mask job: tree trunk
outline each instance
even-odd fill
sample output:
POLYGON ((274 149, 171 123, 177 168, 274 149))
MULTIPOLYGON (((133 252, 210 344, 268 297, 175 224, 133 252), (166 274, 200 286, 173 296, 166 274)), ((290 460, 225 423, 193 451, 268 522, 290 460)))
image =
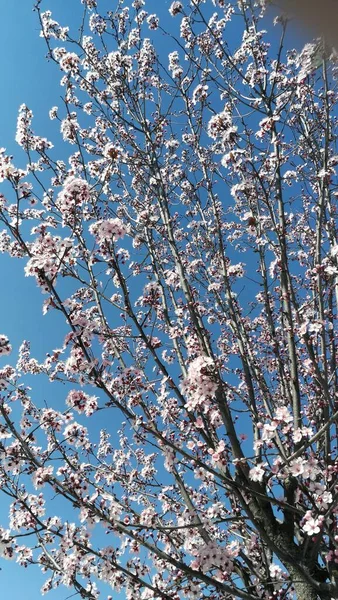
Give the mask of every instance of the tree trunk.
POLYGON ((320 597, 316 591, 314 589, 309 583, 303 581, 297 580, 297 575, 295 575, 295 579, 294 584, 296 599, 299 600, 318 600, 320 597))
POLYGON ((333 597, 329 593, 316 591, 313 586, 300 575, 298 569, 293 565, 286 565, 291 577, 295 591, 295 600, 329 600, 333 597))

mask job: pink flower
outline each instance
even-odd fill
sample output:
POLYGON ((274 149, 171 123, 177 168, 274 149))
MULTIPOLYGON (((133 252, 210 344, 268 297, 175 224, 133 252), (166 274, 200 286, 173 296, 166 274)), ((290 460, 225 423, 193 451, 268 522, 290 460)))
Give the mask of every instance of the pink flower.
POLYGON ((289 423, 293 421, 293 418, 288 408, 284 406, 281 406, 276 409, 274 418, 278 421, 289 423))
POLYGON ((262 440, 264 441, 268 441, 272 439, 276 434, 277 424, 273 422, 274 423, 269 424, 265 424, 263 427, 262 440))
POLYGON ((250 468, 249 476, 252 481, 261 482, 262 482, 264 475, 265 471, 264 467, 267 466, 267 463, 260 463, 251 469, 250 468))
POLYGON ((41 488, 44 484, 44 483, 48 481, 52 474, 54 469, 51 465, 46 467, 40 467, 35 470, 32 476, 32 482, 35 488, 36 489, 41 488))
POLYGON ((215 451, 211 451, 211 456, 212 460, 216 463, 220 462, 223 464, 227 463, 226 462, 226 449, 224 440, 221 440, 218 445, 215 451))
POLYGON ((174 1, 171 5, 169 9, 169 12, 171 16, 175 16, 183 11, 183 7, 182 3, 178 1, 174 1))
POLYGON ((308 511, 305 515, 304 520, 305 518, 305 522, 302 527, 302 528, 305 533, 310 536, 315 535, 319 533, 322 525, 323 519, 322 515, 316 519, 311 516, 311 511, 308 511))
POLYGON ((57 201, 59 209, 64 213, 73 210, 76 206, 81 205, 89 201, 91 196, 90 191, 90 187, 88 183, 83 179, 70 176, 65 180, 63 190, 59 193, 57 201))
POLYGON ((7 337, 6 336, 2 334, 1 336, 0 334, 0 356, 5 356, 10 354, 12 349, 12 348, 7 337))
POLYGON ((118 218, 113 219, 100 220, 90 226, 89 229, 90 233, 95 236, 98 243, 108 242, 111 241, 115 242, 119 239, 122 239, 128 231, 128 227, 118 218))
POLYGON ((81 390, 73 390, 68 393, 66 404, 75 410, 79 413, 83 413, 87 416, 91 415, 96 411, 98 406, 97 399, 95 396, 90 396, 81 390))
POLYGON ((149 29, 154 30, 155 30, 158 28, 159 24, 159 19, 156 14, 152 14, 147 17, 147 23, 149 27, 149 29))
POLYGON ((188 396, 187 404, 188 410, 193 410, 200 406, 206 407, 206 401, 210 400, 215 394, 218 386, 213 377, 214 367, 214 361, 210 358, 206 356, 199 356, 189 364, 188 374, 181 387, 183 392, 188 396))
POLYGON ((298 476, 303 474, 304 472, 304 459, 300 458, 293 460, 289 468, 289 472, 294 476, 298 476))
POLYGON ((299 443, 302 439, 303 435, 302 433, 302 429, 300 428, 298 428, 294 430, 293 435, 293 439, 294 443, 299 443))
POLYGON ((67 442, 78 447, 87 445, 88 441, 87 434, 87 429, 76 422, 73 422, 67 426, 64 431, 64 436, 67 442))
POLYGON ((283 572, 280 566, 273 563, 272 562, 269 566, 269 570, 271 578, 279 580, 279 581, 283 579, 283 572))
POLYGON ((77 73, 78 72, 80 60, 76 53, 65 53, 60 60, 60 66, 62 70, 73 75, 77 73))

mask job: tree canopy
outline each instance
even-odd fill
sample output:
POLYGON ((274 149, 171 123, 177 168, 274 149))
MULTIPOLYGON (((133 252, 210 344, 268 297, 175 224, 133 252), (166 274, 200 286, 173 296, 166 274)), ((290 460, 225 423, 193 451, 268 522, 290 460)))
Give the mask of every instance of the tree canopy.
MULTIPOLYGON (((92 600, 120 593, 129 600, 227 600, 234 599, 327 600, 338 597, 337 500, 337 302, 338 298, 337 183, 337 57, 323 38, 296 49, 287 16, 268 12, 265 0, 175 0, 168 8, 167 18, 155 16, 153 2, 113 0, 107 8, 104 0, 82 0, 83 18, 75 29, 56 21, 40 0, 35 7, 50 61, 60 68, 63 101, 50 110, 51 121, 57 121, 64 144, 61 156, 50 140, 34 132, 30 107, 20 107, 16 139, 25 156, 25 168, 1 149, 0 251, 22 262, 25 275, 34 278, 42 293, 46 338, 51 316, 67 328, 67 335, 41 361, 31 353, 29 341, 23 341, 18 357, 0 364, 0 489, 9 500, 9 517, 1 519, 0 554, 25 566, 38 563, 47 576, 42 593, 63 585, 92 600), (49 377, 51 394, 44 405, 35 400, 34 391, 42 377, 49 377), (56 380, 64 384, 64 395, 52 393, 56 380)), ((5 331, 0 338, 0 355, 11 354, 11 341, 5 331)))

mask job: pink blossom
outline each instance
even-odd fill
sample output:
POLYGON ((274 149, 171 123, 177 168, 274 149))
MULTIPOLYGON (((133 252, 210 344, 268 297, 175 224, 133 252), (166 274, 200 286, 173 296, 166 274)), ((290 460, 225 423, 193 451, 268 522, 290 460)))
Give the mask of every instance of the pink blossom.
POLYGON ((60 209, 63 213, 74 211, 77 206, 80 206, 89 201, 91 197, 90 186, 85 180, 71 176, 65 180, 63 190, 59 193, 58 198, 58 205, 60 209))
POLYGON ((84 446, 88 444, 88 440, 87 436, 88 432, 86 428, 74 421, 65 427, 63 435, 65 439, 68 443, 73 445, 77 447, 84 446))
POLYGON ((32 482, 36 490, 37 489, 43 487, 44 483, 48 481, 49 481, 54 469, 51 465, 46 467, 39 467, 35 470, 33 475, 32 478, 32 482))
POLYGON ((323 520, 323 517, 320 517, 316 518, 312 517, 311 511, 309 511, 305 514, 304 519, 304 524, 302 525, 302 529, 307 535, 311 536, 315 535, 319 533, 321 529, 323 520))
POLYGON ((280 581, 283 580, 283 572, 280 566, 276 564, 272 563, 269 565, 269 569, 270 575, 272 579, 276 579, 280 581))
POLYGON ((12 350, 12 346, 10 345, 9 340, 6 335, 1 334, 0 337, 0 356, 5 356, 10 354, 12 350))
POLYGON ((298 476, 303 474, 304 472, 304 459, 302 458, 298 458, 293 461, 292 462, 289 468, 290 473, 294 476, 298 476))
POLYGON ((264 467, 266 467, 268 463, 259 463, 254 467, 250 469, 249 476, 252 481, 261 482, 263 481, 263 476, 264 478, 265 471, 264 467))
POLYGON ((188 374, 182 385, 182 390, 187 396, 187 408, 194 411, 198 406, 205 407, 207 406, 206 402, 212 398, 216 392, 218 386, 217 383, 212 376, 214 369, 214 363, 211 358, 204 356, 199 356, 190 363, 188 370, 188 374))
POLYGON ((183 6, 181 2, 179 1, 175 1, 170 5, 169 12, 171 16, 175 16, 181 12, 182 12, 183 6))
POLYGON ((128 231, 128 227, 118 218, 114 218, 116 219, 101 220, 94 223, 90 225, 89 230, 92 235, 94 235, 98 243, 109 242, 115 242, 119 239, 122 239, 128 231))
POLYGON ((80 61, 79 57, 74 53, 68 52, 63 55, 60 61, 60 65, 61 69, 65 71, 67 73, 75 74, 78 72, 80 61))
POLYGON ((96 411, 98 406, 97 399, 95 396, 90 396, 81 390, 73 390, 69 392, 66 401, 67 405, 75 409, 78 413, 83 413, 87 416, 91 415, 96 411))
MULTIPOLYGON (((335 428, 337 296, 335 279, 338 271, 335 220, 337 209, 337 60, 325 55, 325 67, 312 74, 323 54, 322 44, 314 42, 299 55, 289 44, 284 16, 274 19, 280 34, 268 34, 273 22, 264 1, 236 2, 225 0, 169 1, 170 27, 152 12, 152 4, 143 0, 118 1, 76 0, 82 7, 79 23, 65 28, 35 4, 49 58, 59 63, 62 101, 49 111, 58 144, 32 132, 32 111, 24 104, 19 109, 16 136, 24 166, 18 169, 12 156, 0 149, 0 221, 0 253, 21 260, 24 274, 34 278, 44 296, 41 344, 21 343, 15 368, 7 364, 0 369, 0 488, 9 498, 9 531, 0 528, 0 553, 26 567, 37 563, 48 576, 41 593, 65 585, 94 600, 107 589, 130 600, 253 596, 300 597, 305 584, 317 592, 330 577, 331 563, 338 562, 338 551, 326 546, 337 541, 334 529, 337 470, 335 428), (285 537, 285 523, 290 513, 290 480, 299 537, 285 537), (302 567, 310 561, 321 566, 306 579, 302 567), (325 436, 332 447, 324 453, 325 436)), ((7 336, 1 335, 0 355, 11 351, 7 336)), ((3 281, 4 302, 10 299, 11 281, 3 281)), ((27 322, 33 313, 21 293, 27 322)))
POLYGON ((264 424, 262 432, 262 438, 260 438, 264 441, 267 441, 272 439, 275 437, 277 428, 277 424, 272 422, 271 424, 264 424))
POLYGON ((293 418, 291 414, 289 409, 285 406, 281 406, 276 409, 274 417, 277 421, 280 421, 288 424, 292 422, 293 418))

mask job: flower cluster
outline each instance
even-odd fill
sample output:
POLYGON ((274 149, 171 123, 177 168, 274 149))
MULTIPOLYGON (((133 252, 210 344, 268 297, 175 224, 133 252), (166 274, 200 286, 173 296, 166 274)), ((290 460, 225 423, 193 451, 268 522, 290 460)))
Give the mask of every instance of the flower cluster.
POLYGON ((90 225, 89 230, 91 234, 95 237, 98 244, 102 244, 106 242, 115 242, 120 239, 122 239, 128 232, 128 226, 124 224, 122 220, 118 218, 113 219, 100 220, 90 225))
POLYGON ((196 410, 197 408, 205 411, 211 400, 215 395, 219 385, 216 381, 214 360, 206 356, 199 356, 189 364, 187 377, 182 384, 182 391, 187 397, 186 405, 188 410, 196 410))
POLYGON ((20 146, 26 150, 35 150, 41 152, 43 152, 53 147, 53 144, 45 138, 33 135, 30 129, 31 122, 33 117, 32 111, 24 104, 22 104, 19 110, 18 118, 17 122, 16 141, 20 146))
POLYGON ((68 52, 63 54, 60 60, 60 66, 62 70, 73 75, 77 74, 79 69, 80 60, 77 54, 68 52))
POLYGON ((170 5, 169 12, 171 16, 175 16, 182 12, 183 8, 183 4, 179 1, 176 0, 170 5))
POLYGON ((210 137, 215 140, 219 139, 225 142, 230 141, 234 139, 238 128, 232 124, 232 117, 228 107, 220 113, 215 115, 209 120, 207 128, 207 132, 210 137))
POLYGON ((73 390, 69 392, 66 400, 66 404, 78 412, 83 413, 87 416, 92 415, 96 411, 98 406, 97 399, 95 396, 90 396, 81 390, 73 390))
POLYGON ((92 193, 89 185, 87 181, 83 179, 71 176, 65 180, 62 191, 58 194, 57 201, 57 205, 63 215, 67 216, 68 215, 75 212, 76 208, 81 206, 90 201, 92 193))
POLYGON ((68 27, 61 27, 58 22, 52 19, 52 15, 51 11, 47 10, 47 11, 41 13, 41 18, 42 30, 39 35, 47 39, 53 38, 62 40, 66 40, 69 29, 68 27))
POLYGON ((65 439, 68 443, 77 447, 85 446, 89 446, 88 437, 88 433, 87 428, 74 421, 65 427, 63 434, 65 439))
POLYGON ((235 542, 227 547, 222 546, 216 542, 211 541, 207 543, 203 543, 196 548, 190 551, 196 556, 189 566, 195 570, 202 570, 202 572, 206 573, 211 569, 219 569, 220 573, 224 573, 229 574, 233 569, 233 559, 238 555, 239 547, 235 542))
POLYGON ((0 354, 1 356, 5 356, 10 354, 12 350, 12 346, 10 345, 9 340, 6 335, 1 334, 0 337, 0 354))

